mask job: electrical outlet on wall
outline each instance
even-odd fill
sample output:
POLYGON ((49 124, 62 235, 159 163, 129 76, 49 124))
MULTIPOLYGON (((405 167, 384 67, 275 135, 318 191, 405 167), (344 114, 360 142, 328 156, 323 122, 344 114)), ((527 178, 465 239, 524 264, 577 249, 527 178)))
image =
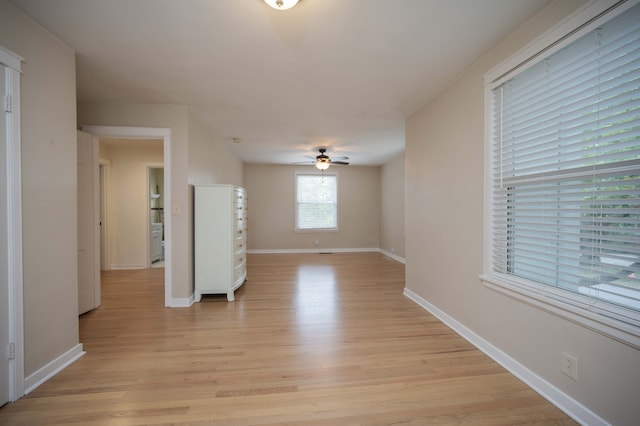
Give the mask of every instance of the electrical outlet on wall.
POLYGON ((577 358, 564 352, 562 354, 562 362, 561 369, 562 373, 566 375, 574 380, 578 380, 578 362, 577 358))

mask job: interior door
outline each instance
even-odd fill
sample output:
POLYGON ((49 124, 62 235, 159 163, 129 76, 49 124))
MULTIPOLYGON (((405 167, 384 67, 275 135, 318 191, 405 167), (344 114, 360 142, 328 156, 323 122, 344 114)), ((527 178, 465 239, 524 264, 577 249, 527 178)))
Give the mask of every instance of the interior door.
POLYGON ((78 313, 82 314, 94 309, 100 305, 100 227, 99 198, 100 194, 99 183, 99 145, 97 139, 87 133, 79 131, 77 139, 77 188, 78 194, 77 198, 78 222, 78 313))
MULTIPOLYGON (((0 233, 0 407, 8 402, 10 394, 10 376, 9 369, 10 367, 8 353, 9 343, 9 288, 8 265, 8 222, 7 211, 8 205, 7 194, 7 139, 6 124, 8 115, 3 105, 0 123, 0 233)), ((5 67, 0 64, 0 98, 4 104, 6 92, 5 83, 5 67)))

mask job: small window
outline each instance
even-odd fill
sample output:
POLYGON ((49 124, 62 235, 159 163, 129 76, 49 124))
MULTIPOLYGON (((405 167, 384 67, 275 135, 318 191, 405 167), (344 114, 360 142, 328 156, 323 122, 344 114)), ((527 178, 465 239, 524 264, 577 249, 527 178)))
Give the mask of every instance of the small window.
POLYGON ((321 175, 311 174, 296 174, 296 230, 337 230, 337 176, 325 174, 321 175))

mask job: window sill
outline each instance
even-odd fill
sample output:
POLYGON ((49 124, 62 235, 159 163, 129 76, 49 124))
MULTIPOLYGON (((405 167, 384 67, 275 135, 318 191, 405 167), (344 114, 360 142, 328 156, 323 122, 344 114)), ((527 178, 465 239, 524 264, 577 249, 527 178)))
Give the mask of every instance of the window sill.
POLYGON ((485 287, 511 298, 527 304, 600 333, 632 347, 640 350, 640 319, 636 313, 634 318, 625 317, 618 308, 609 305, 580 295, 561 290, 553 289, 548 286, 534 283, 515 277, 507 277, 500 274, 484 274, 479 277, 485 287))
POLYGON ((296 228, 295 230, 294 228, 294 232, 299 233, 335 233, 339 232, 339 228, 322 228, 304 229, 300 229, 296 228))

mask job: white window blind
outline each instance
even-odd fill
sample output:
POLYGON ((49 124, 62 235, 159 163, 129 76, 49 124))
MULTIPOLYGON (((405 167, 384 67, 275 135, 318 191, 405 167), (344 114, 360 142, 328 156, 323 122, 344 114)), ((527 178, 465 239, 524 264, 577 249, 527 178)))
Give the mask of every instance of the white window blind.
POLYGON ((512 277, 535 286, 536 290, 547 287, 553 295, 563 294, 575 304, 635 326, 640 326, 640 6, 636 5, 604 23, 560 50, 539 59, 537 63, 514 75, 492 90, 490 221, 491 247, 491 275, 512 277))
POLYGON ((318 175, 296 174, 296 229, 300 230, 323 229, 337 229, 337 176, 328 174, 318 175))

